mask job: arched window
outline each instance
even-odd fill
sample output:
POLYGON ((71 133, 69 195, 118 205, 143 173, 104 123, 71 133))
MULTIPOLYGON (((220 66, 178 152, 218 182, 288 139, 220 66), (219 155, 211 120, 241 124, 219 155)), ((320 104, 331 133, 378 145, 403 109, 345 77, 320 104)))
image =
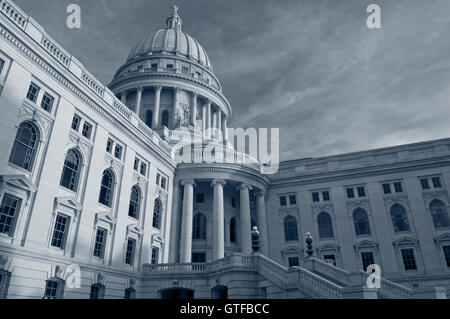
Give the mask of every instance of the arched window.
POLYGON ((408 231, 410 230, 407 216, 405 210, 402 205, 397 204, 395 204, 391 207, 390 212, 394 229, 395 232, 399 232, 408 231))
POLYGON ((161 126, 165 126, 168 127, 169 125, 169 111, 165 110, 164 110, 162 114, 161 126))
POLYGON ((286 217, 285 216, 284 222, 285 240, 288 241, 293 241, 298 240, 298 235, 297 222, 296 218, 290 215, 286 217))
POLYGON ((78 184, 81 170, 81 156, 78 151, 74 149, 70 149, 67 153, 61 177, 60 185, 73 191, 77 191, 78 184))
POLYGON ((112 199, 114 183, 114 175, 111 170, 107 169, 103 172, 103 177, 102 177, 100 193, 99 200, 100 203, 105 205, 109 207, 111 207, 112 203, 112 199))
POLYGON ((193 239, 202 240, 206 239, 206 218, 204 214, 199 213, 194 216, 193 225, 193 239))
POLYGON ((237 243, 237 228, 236 219, 234 216, 230 221, 230 242, 233 243, 237 243))
POLYGON ((356 235, 370 235, 370 229, 369 220, 366 211, 360 208, 358 208, 354 211, 353 215, 355 231, 356 235))
POLYGON ((318 220, 319 235, 320 239, 332 238, 334 237, 333 230, 332 222, 331 218, 329 214, 325 212, 321 212, 318 216, 317 220, 318 220))
POLYGON ((131 190, 131 194, 130 198, 129 209, 128 215, 133 218, 139 218, 140 202, 140 190, 138 186, 133 186, 131 190))
POLYGON ((37 146, 39 139, 39 131, 36 126, 29 122, 24 122, 20 124, 17 132, 9 160, 11 163, 30 171, 32 170, 33 165, 37 151, 37 146))
POLYGON ((153 221, 152 226, 158 229, 160 228, 161 210, 161 203, 159 199, 155 199, 154 206, 153 221))
POLYGON ((435 228, 445 228, 450 226, 449 218, 448 215, 447 210, 444 203, 441 201, 436 199, 431 202, 429 206, 435 228))
POLYGON ((151 110, 147 110, 149 111, 146 111, 146 115, 145 120, 146 125, 151 128, 152 127, 153 113, 151 110))

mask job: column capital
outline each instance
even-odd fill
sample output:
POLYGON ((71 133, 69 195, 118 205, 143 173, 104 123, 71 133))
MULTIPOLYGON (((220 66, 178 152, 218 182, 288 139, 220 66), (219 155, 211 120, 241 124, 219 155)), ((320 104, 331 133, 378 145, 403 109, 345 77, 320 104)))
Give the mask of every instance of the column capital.
POLYGON ((181 88, 177 86, 174 86, 173 88, 174 92, 178 93, 179 92, 181 91, 181 88))
POLYGON ((181 183, 181 185, 188 185, 188 184, 193 186, 194 188, 196 185, 196 184, 194 180, 192 179, 185 179, 187 180, 182 180, 181 183))
POLYGON ((193 91, 191 91, 191 94, 193 98, 197 98, 199 95, 197 92, 193 91))
POLYGON ((245 189, 252 190, 252 186, 250 184, 244 183, 240 183, 242 184, 238 186, 237 189, 238 190, 245 189))
POLYGON ((205 104, 210 105, 212 104, 212 100, 210 98, 206 98, 205 100, 205 104))
POLYGON ((226 185, 226 181, 222 179, 213 179, 213 180, 211 184, 212 187, 216 185, 217 184, 222 184, 220 185, 224 186, 226 185))
POLYGON ((157 85, 155 86, 154 87, 155 91, 161 91, 162 90, 162 86, 161 85, 157 85))
POLYGON ((142 93, 143 89, 143 86, 141 85, 137 87, 137 91, 142 93))
POLYGON ((264 197, 265 200, 267 197, 267 192, 265 191, 259 191, 255 193, 256 197, 264 197))

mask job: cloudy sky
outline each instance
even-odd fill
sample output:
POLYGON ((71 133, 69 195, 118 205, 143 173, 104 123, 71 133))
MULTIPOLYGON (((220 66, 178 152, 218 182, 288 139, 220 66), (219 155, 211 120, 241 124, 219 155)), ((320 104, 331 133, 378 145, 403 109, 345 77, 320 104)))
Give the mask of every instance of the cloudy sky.
POLYGON ((178 5, 184 31, 194 37, 204 46, 233 109, 232 127, 279 127, 281 136, 280 147, 282 160, 313 157, 377 148, 446 137, 450 137, 450 0, 339 0, 90 0, 14 0, 20 7, 33 17, 68 51, 79 59, 104 85, 109 83, 115 71, 125 60, 131 48, 141 39, 163 27, 172 5, 178 5), (71 3, 79 4, 82 11, 82 29, 72 31, 66 27, 66 6, 71 3), (367 29, 367 7, 371 2, 381 5, 382 29, 367 29))

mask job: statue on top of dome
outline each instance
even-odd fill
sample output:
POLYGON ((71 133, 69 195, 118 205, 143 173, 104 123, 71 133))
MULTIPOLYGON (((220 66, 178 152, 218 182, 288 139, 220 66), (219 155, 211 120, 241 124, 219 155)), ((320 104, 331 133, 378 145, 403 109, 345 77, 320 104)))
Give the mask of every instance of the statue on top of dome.
POLYGON ((178 9, 179 9, 175 4, 173 7, 173 13, 168 17, 166 21, 166 25, 168 29, 172 29, 176 30, 181 31, 182 21, 180 17, 178 15, 178 9))

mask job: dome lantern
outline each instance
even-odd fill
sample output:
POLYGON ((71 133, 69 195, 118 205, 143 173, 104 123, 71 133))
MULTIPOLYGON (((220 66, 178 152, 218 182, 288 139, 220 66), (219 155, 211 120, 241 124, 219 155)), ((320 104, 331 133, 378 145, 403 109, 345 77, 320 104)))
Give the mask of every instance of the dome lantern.
POLYGON ((167 29, 171 29, 179 31, 181 31, 182 21, 180 17, 178 15, 178 7, 174 5, 173 7, 173 11, 172 15, 167 18, 166 23, 167 29))

